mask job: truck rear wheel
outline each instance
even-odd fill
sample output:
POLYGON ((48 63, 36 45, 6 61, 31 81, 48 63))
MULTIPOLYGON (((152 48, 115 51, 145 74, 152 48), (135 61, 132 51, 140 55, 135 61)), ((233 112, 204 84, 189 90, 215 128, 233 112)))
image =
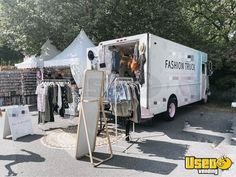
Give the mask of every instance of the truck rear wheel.
POLYGON ((167 105, 166 120, 170 121, 174 120, 176 114, 177 108, 177 103, 176 99, 172 98, 170 98, 167 105))

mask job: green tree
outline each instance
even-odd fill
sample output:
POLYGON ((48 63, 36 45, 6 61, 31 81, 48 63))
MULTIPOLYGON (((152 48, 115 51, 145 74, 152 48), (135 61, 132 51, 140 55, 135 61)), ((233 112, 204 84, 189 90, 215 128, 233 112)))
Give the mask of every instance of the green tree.
POLYGON ((81 28, 84 28, 91 38, 96 42, 104 40, 146 32, 150 32, 165 38, 189 45, 193 39, 195 43, 199 43, 200 38, 194 35, 191 30, 185 22, 181 13, 181 9, 176 0, 165 0, 167 1, 155 0, 146 1, 138 0, 106 0, 102 1, 96 0, 35 0, 0 0, 1 7, 2 7, 0 28, 4 33, 4 37, 8 43, 10 42, 14 48, 23 50, 28 54, 34 54, 39 52, 41 46, 48 38, 52 40, 57 47, 62 50, 77 36, 81 28))
POLYGON ((5 45, 3 46, 1 46, 0 49, 0 66, 3 65, 13 65, 15 63, 22 61, 23 57, 23 55, 18 51, 16 51, 12 49, 5 45))
POLYGON ((182 7, 182 13, 187 21, 193 32, 199 36, 202 36, 202 38, 205 42, 204 49, 210 54, 210 58, 216 63, 216 69, 220 69, 226 67, 228 60, 232 59, 231 55, 227 55, 227 53, 232 53, 231 49, 235 45, 236 37, 236 0, 213 0, 209 1, 205 0, 190 0, 192 1, 184 0, 179 0, 179 2, 182 7))
POLYGON ((186 44, 190 43, 190 38, 196 41, 200 39, 191 32, 191 30, 185 22, 181 13, 181 9, 178 5, 177 0, 167 0, 163 1, 159 0, 151 0, 147 1, 139 0, 107 0, 103 3, 99 3, 97 8, 92 11, 93 12, 89 19, 87 15, 84 19, 82 14, 87 14, 82 11, 81 17, 81 25, 88 31, 95 36, 98 41, 111 39, 119 37, 133 35, 146 32, 149 32, 174 41, 186 44), (93 23, 88 23, 89 20, 93 23))
POLYGON ((80 30, 78 22, 78 7, 76 1, 56 0, 34 0, 36 1, 28 0, 0 0, 1 8, 1 13, 0 17, 1 19, 0 28, 4 35, 3 37, 7 42, 12 44, 14 48, 23 50, 27 54, 34 54, 39 52, 42 45, 48 38, 52 39, 55 43, 60 49, 64 49, 68 43, 72 40, 79 31, 80 30))
POLYGON ((209 59, 213 61, 213 64, 215 69, 214 74, 211 78, 211 87, 214 91, 212 97, 220 97, 220 100, 232 100, 233 96, 231 96, 236 94, 234 89, 236 82, 235 78, 236 70, 236 50, 235 46, 236 42, 236 0, 213 0, 209 1, 205 0, 179 0, 179 2, 182 7, 182 13, 187 21, 193 32, 194 33, 202 37, 204 43, 201 45, 203 50, 207 52, 209 59))

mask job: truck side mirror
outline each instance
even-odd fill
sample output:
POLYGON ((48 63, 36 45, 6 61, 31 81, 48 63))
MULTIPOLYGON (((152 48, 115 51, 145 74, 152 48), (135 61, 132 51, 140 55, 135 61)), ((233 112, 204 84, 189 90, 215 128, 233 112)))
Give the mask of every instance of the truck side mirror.
POLYGON ((208 68, 207 72, 208 76, 211 76, 213 74, 212 63, 210 60, 208 63, 208 68))
POLYGON ((94 60, 95 57, 93 51, 89 50, 88 53, 88 58, 90 61, 94 60))

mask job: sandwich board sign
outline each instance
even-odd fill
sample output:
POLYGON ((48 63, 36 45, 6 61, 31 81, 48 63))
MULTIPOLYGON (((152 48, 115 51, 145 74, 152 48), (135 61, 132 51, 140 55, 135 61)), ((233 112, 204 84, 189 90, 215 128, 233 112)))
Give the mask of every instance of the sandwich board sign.
POLYGON ((10 135, 12 135, 12 139, 15 140, 18 138, 25 136, 30 134, 33 135, 33 131, 31 119, 28 106, 16 106, 18 107, 14 107, 6 108, 6 110, 4 119, 3 138, 5 138, 10 135))

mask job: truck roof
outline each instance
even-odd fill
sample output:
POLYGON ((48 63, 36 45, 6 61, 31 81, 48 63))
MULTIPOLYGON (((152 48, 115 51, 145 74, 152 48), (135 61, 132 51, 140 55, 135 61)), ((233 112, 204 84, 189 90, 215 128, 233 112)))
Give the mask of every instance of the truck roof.
POLYGON ((117 44, 117 45, 129 42, 134 42, 138 40, 143 37, 147 36, 149 34, 150 36, 154 36, 163 40, 169 41, 169 42, 177 44, 190 49, 200 52, 205 53, 203 54, 207 55, 207 53, 201 51, 190 47, 184 45, 170 40, 168 39, 163 38, 156 35, 154 35, 150 33, 143 33, 141 34, 130 36, 114 39, 100 42, 99 45, 99 46, 106 45, 112 45, 117 44))
POLYGON ((105 41, 100 42, 99 45, 104 45, 115 44, 115 43, 119 44, 126 43, 128 41, 136 41, 143 37, 147 36, 148 33, 142 33, 144 34, 140 34, 126 37, 119 38, 105 41))

